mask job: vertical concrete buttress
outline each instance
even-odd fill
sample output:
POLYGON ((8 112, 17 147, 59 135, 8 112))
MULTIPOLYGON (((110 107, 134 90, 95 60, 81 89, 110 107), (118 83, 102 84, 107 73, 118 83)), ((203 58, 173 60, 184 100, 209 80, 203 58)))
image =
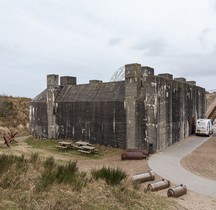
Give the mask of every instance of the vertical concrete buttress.
POLYGON ((59 76, 57 75, 51 74, 53 75, 47 75, 47 108, 48 126, 48 138, 57 138, 57 131, 56 118, 55 111, 56 107, 55 103, 55 99, 59 91, 59 76))
POLYGON ((139 64, 127 64, 129 65, 125 65, 125 92, 126 112, 126 147, 129 148, 136 148, 137 146, 136 142, 137 138, 137 131, 138 133, 136 114, 137 116, 136 109, 136 102, 139 92, 141 85, 141 65, 139 64))

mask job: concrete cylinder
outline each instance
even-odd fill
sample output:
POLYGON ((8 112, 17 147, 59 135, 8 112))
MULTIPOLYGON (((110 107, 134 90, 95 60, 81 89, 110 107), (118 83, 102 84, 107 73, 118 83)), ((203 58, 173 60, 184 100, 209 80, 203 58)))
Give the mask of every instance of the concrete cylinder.
POLYGON ((138 160, 146 158, 146 155, 144 155, 140 152, 125 152, 121 154, 121 159, 124 160, 138 160))
POLYGON ((147 190, 152 191, 156 191, 168 188, 170 185, 170 181, 169 181, 165 179, 160 180, 162 181, 158 181, 154 183, 148 184, 147 189, 147 190))
POLYGON ((147 150, 141 149, 127 149, 127 152, 141 152, 142 154, 147 156, 148 154, 149 156, 149 152, 147 150))
POLYGON ((153 171, 147 171, 149 172, 137 174, 133 176, 132 177, 132 181, 135 182, 140 182, 138 183, 149 181, 153 181, 155 179, 155 175, 153 171))
POLYGON ((181 184, 182 185, 180 185, 168 190, 167 192, 167 196, 170 197, 179 197, 187 193, 187 189, 186 186, 181 184))

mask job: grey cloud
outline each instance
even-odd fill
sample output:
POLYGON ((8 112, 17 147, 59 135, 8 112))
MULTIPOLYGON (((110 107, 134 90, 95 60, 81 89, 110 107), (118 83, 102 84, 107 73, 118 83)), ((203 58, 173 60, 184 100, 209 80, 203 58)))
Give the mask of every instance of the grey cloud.
POLYGON ((113 37, 115 38, 111 38, 108 42, 108 45, 111 46, 115 46, 119 45, 122 41, 123 39, 119 37, 113 37))
POLYGON ((199 38, 199 39, 201 46, 205 48, 206 47, 208 47, 208 34, 211 33, 211 29, 210 28, 206 28, 202 30, 200 35, 199 38))
POLYGON ((214 1, 213 6, 214 11, 216 12, 216 1, 214 1))
MULTIPOLYGON (((1 91, 11 94, 33 96, 38 93, 31 90, 35 87, 41 88, 45 84, 46 74, 50 73, 77 76, 79 83, 86 82, 90 79, 108 79, 116 68, 130 62, 138 62, 144 65, 150 65, 160 71, 169 72, 177 76, 181 73, 186 76, 191 75, 202 80, 205 75, 214 75, 216 63, 215 64, 216 51, 212 49, 215 42, 214 18, 213 5, 216 12, 216 0, 212 0, 211 12, 206 11, 205 16, 201 16, 200 13, 193 13, 189 22, 187 15, 182 16, 184 7, 179 7, 179 12, 167 13, 167 6, 172 5, 178 8, 177 4, 170 0, 164 3, 159 17, 154 15, 158 10, 154 8, 157 1, 144 1, 138 0, 135 5, 133 1, 101 1, 97 0, 93 3, 89 0, 82 1, 58 0, 50 0, 24 1, 17 0, 12 4, 8 1, 2 1, 0 9, 0 32, 0 70, 3 75, 0 79, 1 91), (197 37, 202 47, 197 43, 197 37), (196 31, 202 31, 199 35, 196 31), (196 51, 196 54, 189 53, 196 51), (15 88, 15 81, 18 83, 15 88)), ((209 6, 209 2, 202 1, 202 5, 193 1, 189 3, 185 0, 184 3, 197 11, 201 5, 209 6)))
POLYGON ((167 46, 167 44, 163 37, 159 38, 153 39, 147 39, 143 41, 141 41, 131 48, 139 51, 143 51, 146 56, 158 56, 164 53, 165 50, 167 46))
POLYGON ((178 58, 176 57, 174 61, 175 65, 178 65, 179 72, 184 73, 182 74, 190 76, 199 78, 198 77, 202 78, 204 76, 216 76, 216 70, 215 72, 216 64, 216 59, 215 61, 216 53, 216 45, 214 49, 214 50, 208 53, 201 53, 185 54, 178 58))

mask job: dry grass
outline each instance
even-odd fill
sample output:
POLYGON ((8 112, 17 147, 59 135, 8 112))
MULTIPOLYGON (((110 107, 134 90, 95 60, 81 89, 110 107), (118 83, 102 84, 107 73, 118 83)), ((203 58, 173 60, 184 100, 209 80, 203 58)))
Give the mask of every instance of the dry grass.
POLYGON ((14 97, 4 96, 0 96, 0 134, 6 133, 10 130, 13 130, 14 132, 18 131, 20 136, 21 135, 27 133, 28 128, 29 124, 29 103, 31 99, 22 97, 14 97))
POLYGON ((216 92, 212 92, 214 93, 207 93, 206 95, 206 99, 207 105, 206 103, 207 107, 207 111, 208 109, 208 108, 215 99, 216 97, 216 92))
POLYGON ((83 210, 81 209, 90 210, 114 210, 112 209, 121 210, 125 209, 150 210, 161 210, 182 209, 168 199, 152 193, 145 193, 144 190, 134 190, 131 185, 130 181, 125 180, 119 184, 113 186, 107 185, 105 181, 99 180, 98 181, 94 180, 90 173, 89 173, 84 176, 82 172, 79 172, 78 167, 75 171, 75 175, 80 181, 87 182, 78 188, 74 188, 73 182, 59 182, 58 180, 54 180, 51 184, 40 190, 37 189, 38 184, 41 182, 43 173, 47 170, 54 170, 58 165, 52 158, 47 161, 42 160, 34 153, 29 160, 23 157, 17 158, 12 158, 13 161, 8 161, 8 170, 4 170, 0 175, 0 209, 22 209, 29 210, 27 209, 37 210, 42 209, 47 210, 68 209, 83 210))

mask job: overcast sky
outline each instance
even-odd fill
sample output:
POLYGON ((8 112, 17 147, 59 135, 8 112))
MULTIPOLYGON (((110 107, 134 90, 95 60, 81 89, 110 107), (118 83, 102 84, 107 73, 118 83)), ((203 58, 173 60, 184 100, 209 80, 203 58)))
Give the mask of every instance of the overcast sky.
POLYGON ((216 89, 216 0, 89 0, 0 0, 0 94, 29 97, 33 98, 46 88, 46 74, 58 74, 62 76, 76 76, 78 83, 86 83, 92 79, 99 79, 105 81, 109 81, 113 73, 120 67, 129 63, 140 63, 141 65, 153 67, 156 74, 163 73, 171 73, 175 77, 184 77, 188 80, 195 80, 198 86, 203 87, 207 90, 216 89))

